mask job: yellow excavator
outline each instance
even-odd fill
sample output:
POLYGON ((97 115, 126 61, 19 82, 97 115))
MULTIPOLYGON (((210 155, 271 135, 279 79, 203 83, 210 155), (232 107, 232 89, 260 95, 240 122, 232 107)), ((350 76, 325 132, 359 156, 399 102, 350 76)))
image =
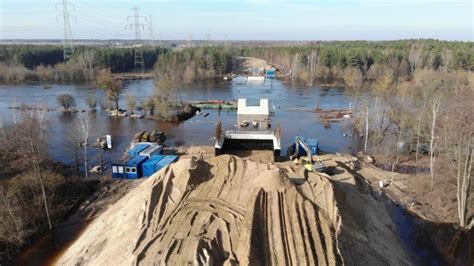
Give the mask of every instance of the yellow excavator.
POLYGON ((313 160, 313 155, 311 151, 311 150, 306 143, 301 137, 297 135, 295 138, 295 142, 293 146, 294 151, 292 152, 290 156, 290 160, 294 161, 295 164, 298 164, 300 159, 302 160, 302 164, 305 169, 310 172, 324 172, 326 171, 326 167, 323 163, 319 161, 315 162, 313 160), (304 149, 305 153, 300 152, 300 147, 304 149))

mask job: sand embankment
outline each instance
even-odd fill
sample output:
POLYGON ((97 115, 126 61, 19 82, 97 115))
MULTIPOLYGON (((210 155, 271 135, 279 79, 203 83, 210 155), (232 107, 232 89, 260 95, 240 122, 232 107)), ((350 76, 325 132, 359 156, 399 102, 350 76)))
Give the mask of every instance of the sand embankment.
POLYGON ((169 264, 176 265, 189 264, 296 264, 338 265, 343 264, 393 265, 412 264, 411 260, 398 239, 388 212, 382 203, 378 202, 358 188, 355 178, 342 168, 337 169, 337 183, 324 174, 311 173, 305 178, 289 164, 262 163, 229 155, 223 155, 218 157, 184 158, 147 179, 117 202, 93 221, 75 243, 71 245, 56 263, 66 265, 78 264, 97 265, 169 264))

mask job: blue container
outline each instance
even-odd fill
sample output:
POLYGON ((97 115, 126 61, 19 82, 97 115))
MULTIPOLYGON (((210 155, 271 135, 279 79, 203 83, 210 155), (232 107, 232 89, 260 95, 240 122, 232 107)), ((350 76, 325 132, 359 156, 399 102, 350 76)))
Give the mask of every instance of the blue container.
POLYGON ((157 172, 156 166, 164 157, 165 159, 165 155, 153 155, 152 157, 142 164, 142 172, 144 177, 148 177, 152 175, 156 172, 157 172))
POLYGON ((125 178, 125 163, 123 162, 115 162, 117 163, 112 163, 112 178, 125 178))
POLYGON ((135 147, 131 149, 126 153, 131 156, 136 156, 140 154, 140 152, 141 152, 148 148, 151 145, 147 144, 143 143, 144 144, 139 144, 135 145, 135 147))
POLYGON ((309 139, 309 137, 306 141, 306 143, 308 147, 311 151, 312 154, 315 155, 318 153, 319 149, 319 140, 317 139, 309 139))
POLYGON ((130 158, 126 158, 113 163, 112 164, 112 178, 126 178, 125 166, 127 162, 130 158))
POLYGON ((150 145, 148 148, 140 152, 139 155, 146 156, 149 158, 156 155, 163 155, 164 152, 163 149, 162 145, 150 145))
POLYGON ((157 172, 161 170, 163 168, 174 162, 178 159, 178 156, 174 155, 165 155, 165 157, 158 162, 155 166, 155 171, 157 172))
POLYGON ((148 157, 139 155, 134 157, 128 161, 126 162, 125 167, 126 178, 129 179, 135 179, 139 178, 143 176, 142 168, 142 164, 148 159, 148 157))
POLYGON ((268 69, 266 72, 266 77, 269 78, 276 78, 276 70, 274 69, 268 69))

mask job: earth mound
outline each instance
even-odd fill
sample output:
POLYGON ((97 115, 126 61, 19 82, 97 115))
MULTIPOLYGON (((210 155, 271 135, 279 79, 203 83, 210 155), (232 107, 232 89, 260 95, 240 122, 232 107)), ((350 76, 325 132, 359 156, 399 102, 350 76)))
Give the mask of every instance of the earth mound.
MULTIPOLYGON (((56 263, 61 264, 113 265, 188 264, 228 265, 241 264, 315 264, 322 265, 387 264, 396 265, 412 263, 397 237, 388 212, 383 206, 350 182, 340 183, 323 174, 310 173, 302 182, 293 182, 299 175, 291 165, 285 166, 258 162, 229 155, 224 155, 207 159, 185 158, 150 177, 114 204, 91 223, 79 238, 62 255, 56 263)), ((347 174, 346 179, 354 178, 347 174)))

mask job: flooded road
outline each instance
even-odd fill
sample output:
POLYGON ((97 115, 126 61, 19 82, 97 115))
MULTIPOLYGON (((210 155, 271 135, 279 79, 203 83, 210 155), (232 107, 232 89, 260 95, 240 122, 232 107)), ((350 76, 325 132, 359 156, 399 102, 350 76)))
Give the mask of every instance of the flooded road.
MULTIPOLYGON (((331 88, 290 86, 278 80, 267 80, 261 83, 248 83, 246 78, 240 77, 230 81, 213 81, 201 82, 179 88, 180 93, 183 100, 234 100, 247 97, 249 104, 258 104, 259 98, 268 98, 271 102, 271 111, 275 111, 275 115, 272 119, 273 124, 280 123, 282 127, 282 143, 284 148, 283 153, 296 134, 319 139, 321 149, 331 152, 352 152, 356 143, 349 137, 344 137, 344 133, 349 133, 346 127, 349 123, 332 123, 330 129, 325 129, 323 123, 317 117, 315 113, 291 110, 291 108, 315 108, 318 99, 322 109, 336 108, 341 109, 349 107, 351 99, 342 88, 335 87, 331 88)), ((45 104, 49 107, 57 110, 48 113, 49 133, 49 145, 53 159, 71 166, 74 162, 74 153, 67 141, 67 136, 73 132, 79 116, 86 116, 89 112, 81 112, 73 114, 64 114, 56 99, 59 94, 68 93, 74 96, 77 110, 87 110, 86 99, 92 97, 109 105, 105 92, 89 84, 75 84, 71 85, 54 84, 50 85, 0 85, 0 117, 4 123, 10 122, 15 116, 9 107, 13 106, 45 104)), ((209 113, 208 117, 196 116, 187 121, 179 123, 171 123, 140 119, 109 117, 108 112, 100 111, 91 114, 92 129, 90 142, 94 141, 97 136, 108 134, 112 135, 113 149, 104 154, 105 160, 112 161, 120 157, 127 148, 135 133, 144 130, 153 130, 164 131, 168 138, 166 143, 171 146, 213 145, 214 125, 218 120, 222 121, 225 128, 233 128, 236 124, 236 111, 203 110, 203 114, 209 113)), ((134 95, 139 103, 155 95, 155 80, 138 80, 127 82, 120 99, 120 108, 127 109, 126 101, 129 95, 134 95)), ((93 161, 98 162, 98 151, 91 150, 89 154, 93 161)))

